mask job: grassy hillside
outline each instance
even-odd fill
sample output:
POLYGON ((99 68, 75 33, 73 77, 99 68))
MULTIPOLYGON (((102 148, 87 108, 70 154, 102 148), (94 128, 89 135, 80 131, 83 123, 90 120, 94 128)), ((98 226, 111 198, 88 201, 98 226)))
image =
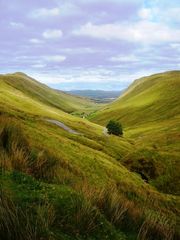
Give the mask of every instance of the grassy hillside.
POLYGON ((135 81, 124 93, 121 97, 112 103, 106 106, 102 110, 97 112, 93 117, 94 121, 102 124, 106 124, 109 119, 110 119, 112 115, 114 119, 121 121, 124 127, 129 127, 133 126, 134 130, 138 126, 144 124, 155 121, 161 121, 165 120, 179 117, 180 111, 179 104, 180 106, 180 71, 176 71, 172 72, 168 72, 160 74, 153 75, 149 77, 145 77, 135 81))
POLYGON ((146 175, 147 178, 151 179, 152 184, 155 184, 158 189, 166 192, 179 194, 179 184, 175 184, 179 178, 180 162, 179 164, 180 154, 180 137, 179 133, 180 129, 180 71, 173 71, 154 75, 136 80, 118 100, 108 105, 103 109, 91 116, 92 121, 104 125, 112 118, 121 122, 124 128, 124 136, 129 137, 135 141, 135 150, 124 158, 123 162, 129 169, 146 175), (151 169, 151 174, 149 168, 151 169))
POLYGON ((1 84, 5 84, 10 86, 13 88, 22 92, 34 100, 37 100, 50 106, 52 106, 69 113, 77 112, 77 109, 79 113, 84 112, 88 112, 98 108, 99 106, 92 101, 88 99, 81 97, 71 95, 67 94, 64 92, 55 90, 50 88, 45 85, 40 83, 28 76, 22 73, 16 73, 14 74, 0 75, 0 78, 1 84))
MULTIPOLYGON (((65 113, 58 107, 35 96, 22 88, 18 88, 9 83, 13 75, 9 75, 10 80, 3 75, 0 79, 0 180, 1 185, 0 198, 0 236, 4 239, 29 239, 61 239, 70 240, 74 239, 81 240, 109 239, 116 240, 151 239, 179 239, 178 217, 179 213, 178 205, 180 199, 176 196, 161 193, 154 187, 144 181, 139 174, 133 173, 123 166, 120 162, 136 150, 135 141, 129 138, 121 138, 114 136, 107 136, 103 134, 103 127, 80 118, 65 113), (82 134, 79 135, 71 134, 57 126, 45 121, 46 118, 58 120, 82 134)), ((16 76, 17 82, 20 77, 16 76)))

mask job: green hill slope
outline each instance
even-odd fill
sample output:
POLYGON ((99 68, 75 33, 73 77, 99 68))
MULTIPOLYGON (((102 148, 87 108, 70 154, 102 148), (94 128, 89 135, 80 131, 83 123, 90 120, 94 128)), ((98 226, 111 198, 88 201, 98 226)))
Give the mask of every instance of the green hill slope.
POLYGON ((34 100, 37 100, 41 102, 57 108, 64 111, 70 113, 77 112, 88 112, 95 109, 99 107, 99 106, 92 101, 88 99, 81 97, 75 96, 59 91, 52 89, 30 77, 22 73, 16 73, 14 74, 0 75, 0 79, 1 83, 3 82, 16 89, 17 90, 21 91, 34 100))
POLYGON ((98 112, 93 117, 94 121, 102 124, 106 124, 108 120, 112 117, 117 120, 121 121, 124 127, 128 127, 133 126, 134 128, 139 125, 144 124, 155 121, 160 121, 174 118, 179 116, 180 112, 180 107, 179 109, 180 101, 180 71, 176 71, 153 75, 149 77, 145 77, 135 81, 125 92, 120 98, 111 104, 107 105, 105 108, 98 112))
POLYGON ((179 235, 178 223, 177 223, 179 211, 178 207, 179 197, 162 193, 142 179, 139 174, 133 173, 120 163, 136 150, 135 141, 128 138, 121 138, 114 136, 106 136, 103 132, 103 127, 84 119, 76 117, 66 113, 56 106, 56 98, 50 100, 54 103, 49 103, 48 99, 44 100, 32 91, 27 92, 26 86, 17 87, 19 76, 15 77, 14 83, 10 84, 13 75, 1 76, 0 81, 0 179, 1 186, 0 197, 0 234, 3 239, 29 239, 61 239, 70 240, 74 239, 81 240, 107 239, 116 240, 130 240, 138 238, 143 239, 178 239, 179 235), (72 134, 55 125, 46 121, 47 118, 60 121, 82 134, 78 135, 72 134))
POLYGON ((91 116, 91 120, 99 124, 104 125, 111 119, 117 120, 121 122, 124 128, 125 132, 125 136, 137 138, 140 137, 140 139, 151 144, 154 142, 161 143, 166 149, 168 145, 175 149, 173 150, 178 149, 177 141, 178 137, 180 113, 180 71, 173 71, 160 74, 153 75, 149 77, 145 77, 135 81, 119 99, 111 104, 107 105, 106 107, 92 115, 91 116), (168 138, 169 144, 168 144, 164 143, 165 139, 161 136, 165 134, 168 138))
POLYGON ((91 120, 99 124, 105 125, 110 119, 114 119, 120 121, 124 128, 124 136, 134 139, 136 150, 126 156, 123 162, 126 166, 132 170, 142 174, 151 179, 152 183, 161 190, 165 191, 178 193, 179 185, 175 183, 178 181, 179 175, 180 165, 179 161, 180 157, 180 134, 179 136, 180 127, 180 71, 172 71, 153 75, 149 77, 145 77, 135 81, 119 99, 91 116, 91 120))

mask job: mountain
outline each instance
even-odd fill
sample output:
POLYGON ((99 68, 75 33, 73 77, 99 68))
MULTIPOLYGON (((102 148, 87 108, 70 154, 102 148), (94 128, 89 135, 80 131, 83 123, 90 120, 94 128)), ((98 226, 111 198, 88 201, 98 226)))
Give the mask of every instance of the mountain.
MULTIPOLYGON (((152 176, 147 175, 147 179, 143 179, 144 170, 137 172, 125 165, 131 160, 137 160, 137 152, 140 148, 137 143, 137 139, 133 137, 119 137, 107 134, 104 127, 68 113, 72 111, 82 111, 82 106, 73 109, 72 100, 76 101, 76 97, 68 96, 65 102, 67 109, 63 103, 61 92, 57 92, 21 73, 0 76, 0 184, 1 188, 0 195, 0 235, 2 239, 26 240, 37 239, 89 240, 94 239, 124 240, 141 239, 155 239, 159 240, 168 239, 179 239, 180 234, 178 225, 179 217, 179 198, 177 193, 178 185, 176 179, 166 184, 161 178, 162 188, 156 183, 151 182, 152 176)), ((152 155, 151 149, 146 145, 143 154, 149 155, 155 160, 155 165, 146 165, 145 168, 152 172, 160 169, 156 154, 152 155)), ((175 177, 177 171, 171 168, 175 177)), ((95 104, 95 107, 102 107, 101 105, 95 104)), ((88 103, 83 99, 83 103, 88 103)))
POLYGON ((124 131, 124 136, 135 140, 136 150, 126 156, 121 162, 122 163, 131 170, 139 173, 150 180, 153 185, 166 192, 179 194, 179 185, 175 183, 179 179, 180 165, 179 161, 180 157, 180 134, 179 136, 180 125, 180 71, 172 71, 153 75, 136 80, 116 101, 106 106, 101 110, 91 115, 90 119, 94 122, 105 126, 111 118, 118 121, 123 125, 124 131))
POLYGON ((97 105, 92 101, 88 99, 76 96, 70 95, 62 91, 57 91, 48 87, 23 73, 16 73, 14 74, 0 75, 1 83, 2 85, 2 82, 9 86, 10 86, 12 90, 13 88, 18 91, 21 91, 29 97, 40 102, 59 109, 69 113, 74 113, 78 110, 80 112, 84 112, 84 111, 88 112, 92 108, 94 109, 97 105))
POLYGON ((115 101, 113 103, 106 106, 102 110, 97 112, 94 117, 94 121, 102 124, 106 124, 111 115, 113 118, 122 122, 125 127, 136 126, 150 122, 155 121, 159 121, 173 118, 180 114, 180 110, 179 106, 180 102, 180 71, 173 71, 160 74, 156 74, 149 77, 145 77, 137 80, 115 101))
POLYGON ((114 100, 120 96, 123 92, 124 91, 111 91, 95 90, 70 90, 72 91, 67 91, 67 93, 68 93, 79 96, 87 97, 97 102, 101 102, 106 103, 114 101, 114 100))

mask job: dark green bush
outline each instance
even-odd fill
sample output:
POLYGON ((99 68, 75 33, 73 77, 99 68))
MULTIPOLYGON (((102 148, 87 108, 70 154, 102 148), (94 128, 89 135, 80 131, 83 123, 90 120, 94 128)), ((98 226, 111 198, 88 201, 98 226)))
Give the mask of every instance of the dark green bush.
POLYGON ((108 129, 108 133, 111 134, 119 136, 122 136, 123 135, 123 131, 122 126, 119 122, 112 120, 110 120, 106 127, 108 129))

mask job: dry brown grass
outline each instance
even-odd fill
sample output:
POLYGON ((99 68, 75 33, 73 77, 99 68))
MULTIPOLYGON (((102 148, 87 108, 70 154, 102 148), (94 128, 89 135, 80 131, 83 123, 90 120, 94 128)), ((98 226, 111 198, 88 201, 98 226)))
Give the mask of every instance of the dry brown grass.
MULTIPOLYGON (((168 240, 179 239, 175 237, 176 233, 176 220, 174 216, 171 212, 165 211, 157 204, 158 200, 154 199, 147 199, 147 202, 138 203, 137 199, 128 200, 124 193, 119 191, 115 184, 111 184, 101 189, 95 188, 94 186, 90 186, 87 182, 83 182, 85 183, 75 186, 76 190, 80 191, 91 204, 95 206, 99 209, 101 213, 105 215, 108 220, 115 226, 127 232, 135 232, 138 236, 137 238, 140 240, 168 240)), ((151 196, 148 197, 151 198, 151 196)))
POLYGON ((68 172, 77 175, 81 175, 80 171, 76 168, 70 165, 68 161, 61 158, 49 150, 44 150, 43 148, 33 149, 30 145, 20 125, 18 125, 16 121, 5 117, 1 117, 0 120, 0 162, 1 170, 16 171, 23 172, 31 175, 38 179, 50 182, 58 182, 62 181, 59 173, 60 169, 64 169, 68 172))
POLYGON ((175 220, 173 221, 162 213, 160 212, 156 212, 156 213, 149 211, 144 222, 143 223, 139 231, 138 238, 140 240, 157 239, 170 240, 174 240, 175 228, 176 223, 175 220))

